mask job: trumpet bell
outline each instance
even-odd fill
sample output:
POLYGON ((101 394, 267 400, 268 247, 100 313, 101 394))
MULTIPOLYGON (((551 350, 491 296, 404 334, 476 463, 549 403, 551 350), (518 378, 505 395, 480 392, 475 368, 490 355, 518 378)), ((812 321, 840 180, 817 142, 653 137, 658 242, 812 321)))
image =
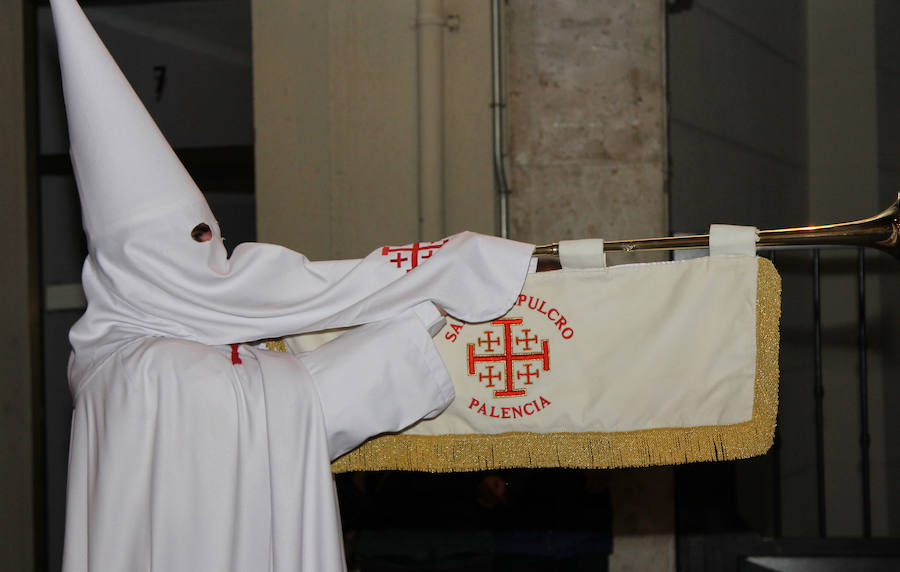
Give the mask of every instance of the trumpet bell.
POLYGON ((840 245, 870 247, 885 251, 900 260, 900 192, 896 201, 883 211, 869 218, 843 223, 786 229, 759 231, 759 246, 810 245, 840 245))

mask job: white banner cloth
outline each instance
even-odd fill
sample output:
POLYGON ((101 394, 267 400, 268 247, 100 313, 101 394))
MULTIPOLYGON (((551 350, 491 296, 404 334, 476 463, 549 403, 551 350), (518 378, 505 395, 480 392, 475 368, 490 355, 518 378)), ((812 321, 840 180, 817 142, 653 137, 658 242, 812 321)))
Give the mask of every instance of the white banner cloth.
POLYGON ((737 423, 751 419, 756 361, 755 307, 757 262, 753 257, 709 257, 684 262, 629 265, 596 270, 567 270, 530 275, 516 305, 505 317, 490 322, 464 325, 453 320, 438 341, 439 350, 454 379, 457 399, 439 418, 417 424, 408 434, 428 435, 522 431, 545 433, 584 428, 605 432, 737 423))
POLYGON ((684 261, 562 270, 529 275, 515 306, 501 319, 474 324, 451 319, 434 341, 454 381, 456 400, 435 419, 422 421, 401 434, 378 437, 335 462, 334 470, 402 469, 444 471, 523 466, 615 467, 741 458, 764 453, 772 442, 777 405, 778 337, 780 279, 769 261, 755 256, 721 255, 684 261))

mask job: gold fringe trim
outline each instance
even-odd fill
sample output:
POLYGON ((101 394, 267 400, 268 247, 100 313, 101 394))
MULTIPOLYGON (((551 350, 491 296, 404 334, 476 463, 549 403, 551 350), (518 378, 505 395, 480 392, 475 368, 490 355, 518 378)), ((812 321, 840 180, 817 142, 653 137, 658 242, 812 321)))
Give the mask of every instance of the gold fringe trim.
MULTIPOLYGON (((537 433, 469 434, 426 436, 396 434, 376 437, 332 463, 333 472, 373 470, 409 470, 433 472, 470 471, 509 468, 556 467, 579 468, 616 468, 741 459, 764 454, 772 445, 777 415, 779 371, 778 365, 781 280, 771 261, 759 257, 757 297, 757 360, 752 419, 748 421, 731 425, 667 428, 622 432, 537 433)), ((287 351, 282 340, 279 351, 287 351)))
POLYGON ((275 340, 266 340, 266 348, 271 351, 277 351, 283 353, 287 353, 288 351, 286 343, 283 339, 279 339, 275 340))

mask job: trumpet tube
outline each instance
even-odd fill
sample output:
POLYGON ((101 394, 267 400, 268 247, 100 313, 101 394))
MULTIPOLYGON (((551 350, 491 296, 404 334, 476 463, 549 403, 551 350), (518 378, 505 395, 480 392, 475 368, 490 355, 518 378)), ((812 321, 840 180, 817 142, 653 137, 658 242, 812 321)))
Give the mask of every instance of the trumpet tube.
MULTIPOLYGON (((758 247, 793 246, 819 246, 838 245, 872 247, 887 252, 900 260, 900 193, 896 201, 889 207, 875 216, 855 221, 825 225, 800 227, 758 231, 758 247)), ((631 252, 709 248, 709 234, 683 236, 604 241, 604 252, 631 252)), ((554 257, 559 255, 559 243, 536 246, 534 254, 539 257, 554 257)))

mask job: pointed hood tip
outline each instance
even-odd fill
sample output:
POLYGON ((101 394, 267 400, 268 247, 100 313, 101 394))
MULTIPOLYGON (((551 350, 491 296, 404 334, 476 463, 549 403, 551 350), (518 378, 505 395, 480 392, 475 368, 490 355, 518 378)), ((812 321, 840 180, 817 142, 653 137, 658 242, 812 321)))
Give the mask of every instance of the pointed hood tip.
MULTIPOLYGON (((49 0, 56 32, 69 130, 70 151, 82 206, 85 231, 91 240, 110 234, 111 230, 124 226, 122 222, 147 219, 149 213, 169 214, 180 205, 199 203, 209 211, 205 199, 99 37, 76 0, 49 0)), ((213 217, 210 211, 201 215, 205 218, 213 217)))

